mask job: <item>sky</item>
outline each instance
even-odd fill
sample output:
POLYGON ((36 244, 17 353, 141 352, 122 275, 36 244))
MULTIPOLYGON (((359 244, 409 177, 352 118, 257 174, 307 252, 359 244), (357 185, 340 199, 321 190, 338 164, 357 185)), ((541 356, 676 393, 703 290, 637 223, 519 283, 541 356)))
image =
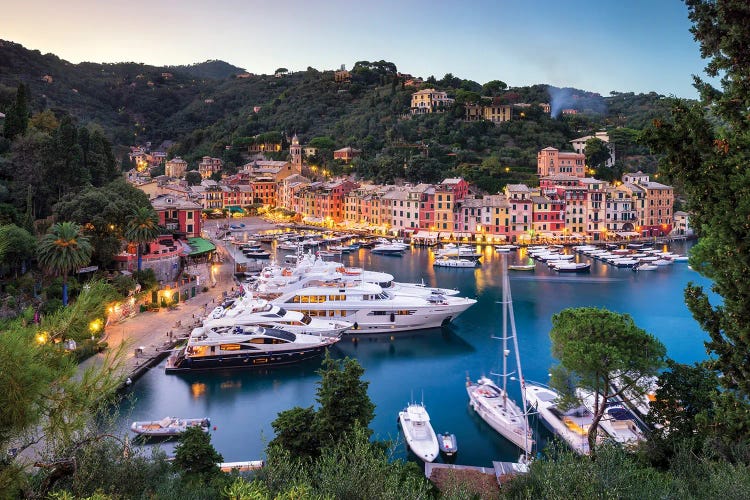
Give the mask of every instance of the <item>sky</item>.
POLYGON ((540 84, 577 88, 607 95, 611 92, 655 92, 679 97, 696 98, 691 75, 703 76, 704 62, 689 30, 691 26, 685 5, 679 0, 383 0, 365 2, 349 0, 0 0, 0 37, 75 63, 132 61, 155 65, 178 65, 220 59, 257 74, 268 74, 283 66, 293 72, 311 67, 322 70, 353 66, 357 60, 384 60, 395 63, 400 71, 425 78, 432 75, 439 79, 447 73, 482 83, 497 79, 513 86, 540 84))

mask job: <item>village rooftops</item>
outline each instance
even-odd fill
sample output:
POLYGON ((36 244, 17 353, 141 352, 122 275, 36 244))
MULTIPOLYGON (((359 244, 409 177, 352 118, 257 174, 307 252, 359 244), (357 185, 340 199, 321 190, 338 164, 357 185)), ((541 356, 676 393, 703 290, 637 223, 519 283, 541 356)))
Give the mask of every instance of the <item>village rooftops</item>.
POLYGON ((151 204, 155 210, 179 209, 190 210, 201 210, 201 205, 178 196, 170 194, 160 194, 151 200, 151 204))

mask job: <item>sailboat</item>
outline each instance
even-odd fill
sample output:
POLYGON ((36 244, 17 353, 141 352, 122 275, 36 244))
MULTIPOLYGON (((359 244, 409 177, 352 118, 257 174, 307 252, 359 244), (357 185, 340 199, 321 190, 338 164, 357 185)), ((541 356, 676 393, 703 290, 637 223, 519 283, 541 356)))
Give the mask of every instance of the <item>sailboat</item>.
POLYGON ((502 373, 497 374, 501 382, 501 386, 496 385, 489 377, 480 377, 476 383, 467 380, 467 391, 471 406, 483 420, 495 430, 522 450, 524 458, 528 459, 534 445, 533 435, 528 424, 528 414, 523 381, 509 281, 506 256, 502 255, 503 274, 502 313, 503 320, 502 335, 499 339, 502 343, 502 373), (513 376, 519 381, 522 395, 522 409, 508 396, 507 387, 507 380, 513 376), (508 371, 508 357, 510 353, 507 342, 511 339, 515 353, 516 373, 508 371), (510 333, 507 329, 510 324, 510 333))

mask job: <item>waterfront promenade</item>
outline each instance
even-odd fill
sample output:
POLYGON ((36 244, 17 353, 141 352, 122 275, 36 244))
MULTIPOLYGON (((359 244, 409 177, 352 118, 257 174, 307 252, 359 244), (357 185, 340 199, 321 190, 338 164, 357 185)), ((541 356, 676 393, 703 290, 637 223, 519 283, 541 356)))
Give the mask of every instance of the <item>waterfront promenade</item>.
MULTIPOLYGON (((208 292, 202 292, 170 309, 163 308, 155 312, 143 312, 108 327, 104 338, 110 351, 123 345, 125 358, 119 375, 124 380, 129 379, 133 381, 165 357, 179 340, 186 338, 194 326, 198 325, 207 312, 239 286, 234 279, 234 262, 230 253, 220 240, 214 240, 221 262, 213 273, 217 283, 211 287, 209 264, 198 264, 190 268, 190 272, 201 275, 201 282, 209 284, 208 292)), ((256 217, 241 219, 249 232, 262 231, 276 226, 256 217)), ((78 365, 79 377, 88 367, 101 365, 107 356, 103 352, 87 359, 78 365)), ((207 221, 206 230, 212 235, 217 223, 207 221)))

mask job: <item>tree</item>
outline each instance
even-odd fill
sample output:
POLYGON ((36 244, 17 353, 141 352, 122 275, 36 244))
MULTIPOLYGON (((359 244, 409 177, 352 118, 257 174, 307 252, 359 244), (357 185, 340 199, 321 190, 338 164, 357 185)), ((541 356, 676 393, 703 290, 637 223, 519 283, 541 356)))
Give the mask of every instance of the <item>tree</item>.
POLYGON ((691 449, 698 450, 702 447, 715 416, 713 411, 714 401, 719 383, 715 373, 703 364, 685 365, 670 360, 667 364, 668 368, 659 376, 657 389, 654 400, 650 402, 649 412, 646 417, 646 421, 653 430, 648 447, 652 453, 652 461, 663 461, 663 457, 671 458, 679 447, 688 444, 691 449))
POLYGON ((222 455, 218 453, 211 443, 210 433, 204 432, 200 427, 194 426, 189 428, 181 434, 175 450, 174 466, 178 469, 185 473, 189 476, 193 476, 205 481, 218 474, 220 470, 217 464, 223 461, 222 455))
POLYGON ((15 101, 9 110, 4 122, 4 135, 8 140, 12 140, 18 135, 22 135, 27 131, 29 116, 29 111, 28 107, 29 103, 28 87, 21 82, 17 88, 15 101))
POLYGON ((19 268, 23 274, 25 272, 26 264, 35 254, 37 242, 35 237, 26 230, 12 224, 0 226, 0 264, 4 266, 8 266, 14 273, 17 277, 19 268))
POLYGON ((316 401, 320 404, 319 409, 296 407, 280 413, 276 420, 272 423, 276 436, 269 445, 286 451, 301 457, 314 457, 320 454, 321 448, 340 440, 356 427, 366 428, 374 417, 374 406, 366 392, 369 383, 361 380, 364 371, 357 361, 348 357, 343 360, 334 360, 327 351, 318 374, 322 376, 318 384, 316 401))
POLYGON ((645 391, 644 382, 655 375, 662 366, 666 350, 660 341, 636 326, 630 315, 616 313, 603 309, 585 307, 565 309, 552 317, 552 329, 550 333, 553 354, 561 363, 552 369, 551 385, 558 390, 566 401, 577 401, 576 387, 594 394, 593 421, 588 432, 589 448, 593 456, 595 449, 598 425, 604 415, 609 399, 616 397, 624 397, 624 391, 629 390, 642 395, 645 391))
POLYGON ((592 137, 586 141, 585 150, 586 163, 589 168, 596 169, 603 167, 610 158, 610 152, 607 143, 596 137, 592 137))
POLYGON ((505 82, 498 80, 493 80, 486 83, 482 86, 482 91, 483 95, 488 96, 494 96, 499 94, 506 90, 508 86, 505 82))
POLYGON ((322 376, 318 386, 316 399, 320 406, 314 425, 316 430, 319 434, 322 442, 335 441, 348 432, 358 423, 362 428, 367 428, 374 417, 374 406, 367 393, 369 382, 361 380, 364 370, 357 361, 348 357, 341 361, 334 360, 327 351, 318 374, 322 376))
POLYGON ((47 133, 52 133, 60 125, 54 113, 48 109, 32 115, 29 121, 29 125, 40 131, 47 133))
POLYGON ((37 252, 37 258, 40 265, 49 272, 63 276, 63 305, 67 306, 68 301, 67 288, 67 279, 69 273, 88 264, 92 253, 92 247, 88 238, 82 235, 80 226, 71 222, 55 223, 50 230, 40 241, 37 252))
POLYGON ((123 180, 119 180, 102 187, 89 187, 79 192, 66 195, 61 201, 54 206, 53 212, 57 220, 65 220, 75 222, 84 227, 84 234, 89 237, 93 248, 92 261, 102 267, 108 266, 111 262, 114 255, 120 252, 122 244, 124 225, 135 209, 141 207, 150 208, 147 195, 123 180))
POLYGON ((720 305, 713 305, 702 287, 689 283, 685 292, 686 302, 693 316, 710 337, 705 347, 712 356, 712 367, 719 372, 722 389, 715 398, 716 421, 712 427, 718 437, 729 445, 750 435, 750 283, 747 279, 750 268, 750 210, 747 193, 750 188, 750 176, 747 169, 747 152, 750 148, 750 124, 747 119, 747 103, 750 98, 750 62, 747 48, 750 43, 750 10, 743 0, 686 0, 694 37, 700 44, 701 55, 709 60, 705 73, 712 77, 721 76, 721 90, 694 76, 695 84, 701 95, 701 103, 673 99, 670 115, 655 119, 645 134, 646 141, 653 151, 662 155, 659 171, 681 189, 686 198, 693 224, 700 239, 691 252, 691 266, 712 280, 712 290, 722 298, 720 305))
POLYGON ((125 228, 124 235, 126 240, 137 245, 137 271, 140 272, 142 268, 142 245, 152 241, 160 234, 160 229, 158 223, 158 216, 151 206, 147 207, 139 207, 133 210, 125 228))
POLYGON ((185 179, 187 182, 189 186, 199 185, 202 181, 202 177, 200 173, 196 171, 189 171, 185 173, 185 179))

